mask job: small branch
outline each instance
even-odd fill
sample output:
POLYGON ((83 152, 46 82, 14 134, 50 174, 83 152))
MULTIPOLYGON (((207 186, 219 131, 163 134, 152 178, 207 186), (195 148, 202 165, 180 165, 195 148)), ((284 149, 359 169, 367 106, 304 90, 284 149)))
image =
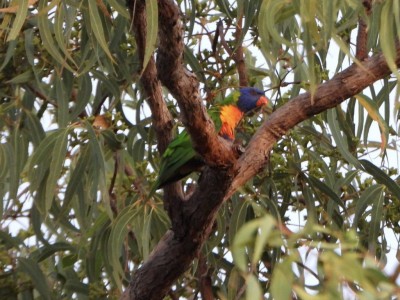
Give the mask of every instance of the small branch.
MULTIPOLYGON (((368 56, 367 45, 368 34, 367 29, 367 24, 365 20, 360 16, 359 19, 358 30, 356 46, 356 53, 355 57, 361 61, 365 60, 368 56)), ((368 16, 371 14, 372 6, 372 0, 363 0, 363 4, 365 8, 366 15, 368 16)))
POLYGON ((213 300, 214 298, 213 292, 212 289, 212 283, 211 278, 209 274, 209 270, 207 265, 207 261, 203 253, 199 255, 198 264, 197 277, 198 277, 200 293, 201 295, 201 299, 206 300, 213 300))
POLYGON ((114 169, 113 176, 112 176, 109 189, 108 191, 110 198, 110 206, 112 210, 115 215, 115 217, 118 213, 116 202, 116 198, 114 192, 113 194, 114 185, 115 187, 116 178, 118 173, 119 163, 120 156, 118 151, 114 153, 114 162, 115 160, 114 169))
POLYGON ((217 47, 218 39, 220 39, 221 43, 225 50, 228 54, 234 61, 236 65, 238 71, 239 79, 239 86, 248 86, 247 69, 245 63, 243 50, 243 46, 239 42, 241 38, 242 34, 242 17, 241 15, 237 21, 236 30, 234 35, 236 41, 238 45, 234 51, 231 49, 225 39, 222 20, 217 22, 217 27, 215 36, 213 41, 212 48, 216 57, 216 51, 217 47))
POLYGON ((240 41, 243 33, 242 29, 243 15, 239 15, 236 25, 235 37, 237 44, 237 46, 233 57, 236 64, 239 76, 239 83, 241 87, 249 86, 248 85, 247 69, 246 67, 244 58, 243 47, 241 41, 240 41))

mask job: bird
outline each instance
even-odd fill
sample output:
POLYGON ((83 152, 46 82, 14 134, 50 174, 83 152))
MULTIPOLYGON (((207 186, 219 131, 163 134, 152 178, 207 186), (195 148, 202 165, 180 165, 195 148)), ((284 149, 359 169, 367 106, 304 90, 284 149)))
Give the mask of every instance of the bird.
MULTIPOLYGON (((245 114, 257 108, 268 104, 268 99, 262 90, 252 87, 242 87, 236 90, 215 107, 210 109, 209 113, 215 124, 216 128, 220 128, 218 134, 222 137, 229 141, 234 141, 235 135, 235 129, 245 114)), ((152 190, 151 194, 156 190, 181 179, 196 171, 200 171, 205 164, 201 156, 195 151, 190 137, 185 129, 170 143, 161 158, 159 173, 152 190)))

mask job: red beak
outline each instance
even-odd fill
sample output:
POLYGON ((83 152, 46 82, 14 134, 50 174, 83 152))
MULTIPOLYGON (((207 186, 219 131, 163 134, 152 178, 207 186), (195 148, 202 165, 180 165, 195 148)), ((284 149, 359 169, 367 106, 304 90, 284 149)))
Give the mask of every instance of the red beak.
POLYGON ((257 108, 258 107, 268 104, 268 98, 264 96, 261 96, 256 103, 257 108))

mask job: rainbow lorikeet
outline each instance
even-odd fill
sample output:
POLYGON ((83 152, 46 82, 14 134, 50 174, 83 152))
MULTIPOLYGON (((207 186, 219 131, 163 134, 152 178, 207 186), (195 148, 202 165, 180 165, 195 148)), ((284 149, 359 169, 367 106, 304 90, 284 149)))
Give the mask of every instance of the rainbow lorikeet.
MULTIPOLYGON (((256 108, 267 104, 268 100, 263 91, 252 87, 243 87, 229 95, 223 102, 216 107, 210 110, 209 113, 219 131, 219 135, 228 140, 234 141, 235 136, 235 128, 246 113, 256 108)), ((199 170, 205 164, 201 156, 197 154, 193 147, 190 137, 187 131, 183 131, 169 144, 161 159, 159 175, 153 188, 153 190, 159 189, 165 185, 181 179, 193 172, 199 170)))

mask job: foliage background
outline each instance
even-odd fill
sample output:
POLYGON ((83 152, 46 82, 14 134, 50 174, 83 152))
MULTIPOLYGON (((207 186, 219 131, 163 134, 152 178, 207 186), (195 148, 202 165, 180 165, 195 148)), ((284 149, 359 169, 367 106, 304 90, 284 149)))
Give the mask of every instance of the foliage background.
MULTIPOLYGON (((168 298, 206 297, 204 290, 208 285, 220 299, 262 298, 287 299, 295 295, 304 299, 352 296, 380 299, 400 293, 397 285, 398 267, 390 274, 383 273, 389 249, 386 235, 390 234, 398 240, 400 188, 398 184, 398 72, 395 63, 395 44, 400 32, 400 8, 397 0, 375 1, 368 7, 368 1, 345 0, 241 1, 178 1, 185 27, 185 63, 199 78, 205 105, 209 106, 239 84, 234 60, 229 51, 243 44, 250 83, 268 91, 273 104, 261 115, 248 116, 238 129, 238 138, 245 144, 268 115, 304 91, 314 92, 317 86, 355 61, 361 19, 368 27, 365 54, 384 53, 393 74, 335 108, 310 118, 294 128, 278 142, 271 153, 268 167, 240 189, 219 211, 214 231, 190 270, 183 274, 171 289, 168 298), (212 49, 218 19, 223 20, 223 40, 212 49), (314 256, 318 263, 313 266, 307 265, 308 255, 314 256), (242 34, 235 36, 237 22, 243 22, 242 34)), ((0 1, 4 9, 1 15, 0 76, 0 193, 3 203, 0 207, 1 222, 0 241, 0 299, 54 299, 118 298, 131 277, 171 225, 163 206, 161 190, 151 200, 147 197, 157 173, 159 157, 146 99, 138 82, 141 72, 134 39, 129 28, 132 22, 122 0, 0 1)), ((146 63, 155 49, 157 36, 157 1, 146 0, 148 45, 144 59, 146 63)), ((164 99, 177 122, 180 111, 166 89, 164 99)))

